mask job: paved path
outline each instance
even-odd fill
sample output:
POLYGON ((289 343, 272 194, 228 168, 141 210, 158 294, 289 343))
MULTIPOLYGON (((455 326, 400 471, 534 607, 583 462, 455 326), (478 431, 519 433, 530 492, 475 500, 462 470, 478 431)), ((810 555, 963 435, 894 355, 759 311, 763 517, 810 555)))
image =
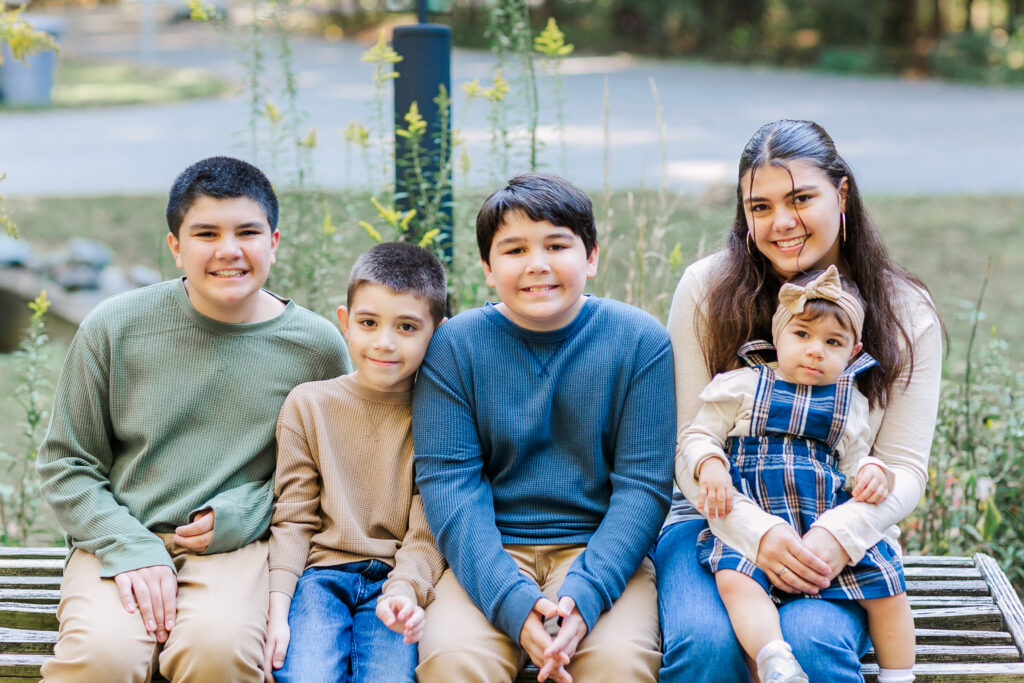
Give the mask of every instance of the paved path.
MULTIPOLYGON (((603 89, 606 77, 610 95, 610 180, 615 189, 657 184, 662 148, 669 185, 683 191, 702 192, 712 185, 729 184, 743 143, 761 123, 781 117, 815 119, 831 132, 868 192, 894 194, 919 193, 1024 192, 1024 90, 887 79, 846 77, 792 71, 639 60, 626 57, 580 57, 566 63, 568 176, 588 189, 601 188, 605 169, 602 118, 603 89), (664 149, 660 144, 649 80, 655 81, 663 104, 666 135, 664 149)), ((0 190, 6 196, 165 192, 175 174, 198 157, 223 153, 248 157, 244 136, 248 112, 242 94, 170 105, 0 113, 0 169, 9 175, 0 190)), ((320 145, 314 156, 315 182, 326 187, 355 186, 364 179, 358 157, 345 164, 346 147, 338 132, 352 119, 369 120, 370 67, 358 61, 366 43, 302 39, 295 42, 302 106, 308 111, 307 124, 318 128, 320 145)), ((70 29, 62 40, 67 55, 138 58, 138 8, 105 8, 68 15, 70 29)), ((203 66, 239 81, 243 73, 230 42, 204 25, 159 25, 151 54, 154 61, 181 66, 203 66)), ((469 183, 483 187, 495 184, 487 168, 489 130, 482 101, 466 110, 457 96, 455 119, 463 131, 476 165, 469 183)), ((453 83, 489 78, 495 60, 487 53, 456 51, 453 57, 453 83)), ((561 172, 551 93, 544 89, 545 160, 553 171, 561 172)))

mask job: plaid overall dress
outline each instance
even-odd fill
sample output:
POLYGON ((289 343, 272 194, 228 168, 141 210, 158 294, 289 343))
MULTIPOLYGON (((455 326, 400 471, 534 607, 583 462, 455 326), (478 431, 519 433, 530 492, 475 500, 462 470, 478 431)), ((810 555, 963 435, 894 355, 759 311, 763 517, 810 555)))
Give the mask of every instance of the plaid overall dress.
MULTIPOLYGON (((759 352, 773 350, 768 342, 754 341, 741 348, 741 356, 759 375, 751 419, 750 436, 729 438, 730 470, 734 486, 766 511, 785 520, 802 536, 822 513, 851 499, 851 495, 843 488, 846 478, 838 468, 836 447, 844 431, 857 375, 878 364, 866 353, 860 354, 833 385, 819 386, 797 385, 778 379, 759 352)), ((836 600, 874 598, 895 595, 906 591, 900 557, 884 540, 869 549, 857 566, 847 567, 824 589, 816 597, 836 600)), ((767 575, 738 552, 722 542, 706 526, 698 538, 697 547, 701 564, 712 572, 722 569, 734 569, 752 577, 778 602, 800 597, 773 590, 767 575)))

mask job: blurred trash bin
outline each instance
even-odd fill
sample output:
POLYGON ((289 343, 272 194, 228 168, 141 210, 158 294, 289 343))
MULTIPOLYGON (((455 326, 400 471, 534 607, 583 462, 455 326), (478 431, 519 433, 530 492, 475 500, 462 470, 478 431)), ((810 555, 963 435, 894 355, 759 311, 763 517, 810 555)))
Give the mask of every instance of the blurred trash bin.
MULTIPOLYGON (((3 44, 3 62, 0 66, 0 100, 9 105, 26 106, 50 106, 57 56, 54 51, 49 50, 27 57, 24 63, 14 59, 8 46, 3 44)), ((36 29, 50 34, 55 40, 59 39, 66 23, 63 18, 47 15, 26 13, 21 16, 36 29)))

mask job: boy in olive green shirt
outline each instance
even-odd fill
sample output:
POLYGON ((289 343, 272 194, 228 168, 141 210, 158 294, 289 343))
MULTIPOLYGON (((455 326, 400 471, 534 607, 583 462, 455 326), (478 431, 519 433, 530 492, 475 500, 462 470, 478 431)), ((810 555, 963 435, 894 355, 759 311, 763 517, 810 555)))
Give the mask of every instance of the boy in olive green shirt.
POLYGON ((271 515, 275 459, 274 424, 287 393, 299 383, 338 376, 347 370, 348 360, 340 335, 326 320, 263 289, 278 243, 276 196, 267 178, 257 168, 236 159, 213 157, 190 166, 174 181, 167 208, 168 246, 184 277, 113 297, 101 303, 82 324, 70 348, 57 389, 52 421, 37 461, 44 497, 54 510, 72 549, 63 580, 55 658, 43 665, 44 680, 148 680, 157 653, 161 674, 174 681, 258 681, 266 626, 267 532, 271 515))

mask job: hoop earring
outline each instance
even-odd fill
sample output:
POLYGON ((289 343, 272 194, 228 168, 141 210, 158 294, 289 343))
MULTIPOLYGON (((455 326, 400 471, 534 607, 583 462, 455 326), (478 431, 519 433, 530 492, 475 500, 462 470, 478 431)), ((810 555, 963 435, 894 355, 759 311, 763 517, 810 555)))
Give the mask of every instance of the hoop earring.
POLYGON ((847 238, 846 235, 846 223, 845 212, 841 212, 841 234, 842 242, 845 243, 847 238))
POLYGON ((748 230, 745 240, 746 248, 748 255, 752 256, 751 246, 751 240, 750 231, 748 230))

